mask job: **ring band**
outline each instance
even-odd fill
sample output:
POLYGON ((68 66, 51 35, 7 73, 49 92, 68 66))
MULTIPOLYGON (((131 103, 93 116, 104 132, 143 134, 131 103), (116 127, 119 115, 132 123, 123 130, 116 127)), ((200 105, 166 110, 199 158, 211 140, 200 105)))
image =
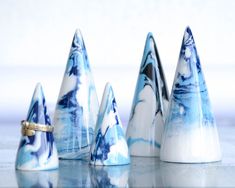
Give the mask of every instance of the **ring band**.
POLYGON ((21 121, 22 129, 21 131, 23 136, 31 136, 35 135, 35 131, 48 132, 53 132, 54 128, 53 126, 49 126, 41 124, 37 124, 37 123, 30 122, 23 120, 21 121))

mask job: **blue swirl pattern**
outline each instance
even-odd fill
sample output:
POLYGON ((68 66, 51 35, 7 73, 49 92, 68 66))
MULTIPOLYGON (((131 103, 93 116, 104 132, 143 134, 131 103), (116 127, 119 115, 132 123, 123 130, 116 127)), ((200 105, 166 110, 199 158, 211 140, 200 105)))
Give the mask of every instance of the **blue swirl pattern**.
MULTIPOLYGON (((22 136, 19 146, 16 159, 16 169, 23 170, 49 170, 58 168, 58 159, 57 150, 54 141, 53 134, 50 132, 46 132, 36 131, 36 134, 32 136, 22 136)), ((45 99, 41 85, 37 83, 31 102, 26 121, 47 125, 51 127, 51 123, 49 115, 47 113, 47 109, 45 99)))
POLYGON ((54 117, 55 131, 55 140, 57 145, 59 156, 60 158, 69 159, 80 159, 85 158, 89 155, 90 146, 94 133, 94 129, 97 117, 99 105, 95 87, 91 72, 88 58, 87 53, 83 39, 81 34, 78 29, 75 34, 73 39, 69 56, 66 68, 57 103, 54 117))
POLYGON ((211 108, 210 102, 206 85, 199 58, 192 33, 188 26, 185 31, 180 53, 178 64, 176 71, 168 112, 162 141, 161 158, 163 160, 175 162, 208 162, 220 160, 221 155, 216 125, 214 117, 211 108))
POLYGON ((159 156, 159 151, 161 144, 161 137, 163 129, 163 125, 165 120, 165 114, 169 98, 168 91, 162 66, 153 35, 149 33, 146 40, 144 52, 141 64, 134 97, 126 135, 128 144, 130 151, 131 155, 142 156, 159 156))
POLYGON ((129 164, 130 160, 128 148, 125 138, 120 118, 117 110, 117 106, 112 88, 110 84, 106 84, 106 85, 101 105, 96 126, 96 136, 91 149, 91 154, 90 163, 96 165, 120 165, 129 164))

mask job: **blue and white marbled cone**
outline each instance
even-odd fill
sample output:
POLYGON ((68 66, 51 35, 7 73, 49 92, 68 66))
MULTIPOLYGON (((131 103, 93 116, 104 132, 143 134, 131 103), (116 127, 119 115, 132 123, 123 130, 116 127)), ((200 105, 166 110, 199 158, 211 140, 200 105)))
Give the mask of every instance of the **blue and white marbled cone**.
POLYGON ((192 32, 188 26, 185 31, 182 44, 174 81, 165 126, 162 140, 162 144, 160 156, 161 160, 170 162, 189 163, 198 163, 218 161, 221 160, 221 152, 215 120, 212 112, 207 89, 196 48, 192 32))
POLYGON ((91 154, 90 163, 94 165, 124 165, 130 163, 130 158, 127 144, 125 138, 121 121, 119 115, 113 91, 111 85, 107 82, 104 92, 101 105, 99 111, 96 127, 95 134, 95 139, 93 142, 91 149, 91 154))
POLYGON ((85 158, 89 156, 90 147, 92 140, 99 107, 98 100, 94 83, 86 50, 84 42, 81 34, 78 29, 75 34, 73 39, 69 56, 68 60, 56 107, 54 117, 55 133, 54 133, 58 151, 59 158, 68 159, 80 159, 85 158))
MULTIPOLYGON (((16 158, 15 168, 19 170, 49 170, 58 168, 58 156, 56 147, 54 142, 53 133, 47 132, 36 131, 36 134, 32 136, 22 136, 20 142, 16 158)), ((26 121, 51 126, 50 118, 47 112, 46 102, 41 85, 37 83, 31 102, 26 121)))
POLYGON ((167 86, 164 74, 155 41, 151 33, 149 33, 146 40, 144 52, 141 64, 138 78, 137 82, 130 116, 126 134, 127 141, 131 155, 136 156, 143 156, 156 157, 160 155, 161 138, 163 130, 163 126, 165 121, 165 114, 168 103, 169 98, 167 86))

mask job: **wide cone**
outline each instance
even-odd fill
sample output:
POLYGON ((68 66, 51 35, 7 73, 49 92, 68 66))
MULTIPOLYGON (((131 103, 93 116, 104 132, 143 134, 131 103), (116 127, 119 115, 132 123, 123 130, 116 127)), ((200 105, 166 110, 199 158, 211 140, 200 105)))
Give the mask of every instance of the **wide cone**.
POLYGON ((165 114, 168 103, 169 98, 168 91, 164 74, 154 39, 151 33, 149 33, 146 40, 144 52, 141 64, 134 97, 126 135, 127 140, 131 156, 139 156, 156 157, 160 155, 161 139, 163 130, 163 126, 165 121, 165 114))
MULTIPOLYGON (((53 136, 52 132, 35 131, 35 134, 30 136, 22 135, 19 146, 16 158, 16 169, 21 170, 49 170, 58 168, 58 159, 57 150, 55 145, 53 136)), ((46 126, 51 126, 51 122, 48 114, 47 113, 47 109, 45 99, 41 85, 37 84, 32 98, 27 117, 26 121, 30 123, 34 123, 46 126)))
POLYGON ((103 95, 102 102, 100 108, 97 122, 96 126, 96 130, 95 139, 92 145, 91 152, 91 156, 90 163, 96 165, 120 165, 129 164, 130 160, 128 148, 125 138, 123 130, 122 125, 117 108, 116 102, 112 88, 110 84, 106 84, 105 90, 103 95))
POLYGON ((82 36, 79 30, 77 30, 74 36, 68 60, 56 107, 54 116, 55 132, 55 140, 58 148, 59 158, 68 159, 80 159, 88 157, 92 140, 99 107, 98 100, 94 83, 85 46, 82 36))
POLYGON ((221 160, 221 156, 220 147, 216 125, 214 117, 212 112, 206 84, 201 67, 194 40, 191 30, 187 27, 185 31, 181 48, 180 55, 173 85, 170 102, 165 127, 162 142, 160 157, 161 160, 170 162, 189 163, 200 163, 217 161, 221 160))

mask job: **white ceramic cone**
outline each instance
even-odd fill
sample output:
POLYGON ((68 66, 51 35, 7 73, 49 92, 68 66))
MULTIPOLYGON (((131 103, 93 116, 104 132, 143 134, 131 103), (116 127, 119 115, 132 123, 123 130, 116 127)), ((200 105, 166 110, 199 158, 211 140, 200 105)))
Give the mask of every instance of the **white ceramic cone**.
POLYGON ((66 68, 57 103, 54 116, 55 133, 54 133, 58 151, 59 158, 66 159, 80 159, 85 158, 89 156, 90 147, 94 133, 95 123, 96 123, 99 105, 95 87, 92 75, 86 50, 84 42, 81 34, 79 30, 77 30, 74 36, 66 68))
POLYGON ((193 37, 191 30, 187 27, 185 31, 181 48, 179 59, 172 90, 163 137, 160 158, 161 160, 170 162, 189 163, 199 163, 219 161, 221 160, 221 154, 219 140, 215 120, 211 108, 210 102, 206 85, 193 37))
POLYGON ((92 145, 91 152, 91 156, 90 163, 96 165, 124 165, 130 163, 130 158, 127 144, 125 138, 123 130, 121 121, 119 115, 114 95, 112 88, 110 84, 106 84, 101 104, 97 121, 95 135, 95 139, 92 145))
POLYGON ((126 134, 127 141, 130 152, 131 155, 136 156, 157 157, 160 153, 161 142, 161 138, 163 130, 163 126, 165 121, 165 114, 168 103, 169 98, 168 91, 162 67, 154 39, 150 32, 147 37, 143 56, 141 64, 134 97, 130 116, 126 134))
MULTIPOLYGON (((22 135, 19 146, 16 158, 16 164, 15 162, 16 169, 21 170, 49 170, 58 168, 58 159, 57 150, 54 142, 53 133, 49 132, 35 131, 35 135, 30 136, 26 136, 22 135)), ((50 118, 47 113, 47 109, 45 99, 41 85, 37 84, 32 98, 27 117, 26 121, 32 123, 42 124, 47 126, 51 126, 50 118)))

